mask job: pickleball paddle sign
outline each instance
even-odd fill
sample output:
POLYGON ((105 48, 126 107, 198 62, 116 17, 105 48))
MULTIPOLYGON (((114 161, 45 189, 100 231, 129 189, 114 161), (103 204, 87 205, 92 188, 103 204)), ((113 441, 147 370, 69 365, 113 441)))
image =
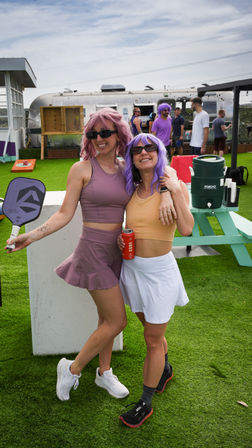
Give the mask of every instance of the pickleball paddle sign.
MULTIPOLYGON (((22 177, 17 177, 9 183, 2 207, 4 215, 12 222, 12 229, 10 239, 15 238, 18 234, 21 226, 37 219, 41 212, 46 190, 45 186, 41 180, 22 177)), ((15 247, 14 243, 6 246, 8 250, 13 250, 15 247)))

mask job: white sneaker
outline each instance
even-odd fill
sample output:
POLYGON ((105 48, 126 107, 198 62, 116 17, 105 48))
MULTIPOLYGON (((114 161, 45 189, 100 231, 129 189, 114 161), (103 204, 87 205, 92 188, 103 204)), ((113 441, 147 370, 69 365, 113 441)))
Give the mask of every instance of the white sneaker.
POLYGON ((57 366, 57 378, 56 393, 58 398, 63 401, 69 400, 70 396, 69 393, 72 387, 77 388, 79 384, 79 379, 81 375, 73 375, 70 370, 70 366, 74 362, 63 357, 59 362, 57 366))
POLYGON ((128 389, 118 380, 117 376, 114 375, 111 368, 103 373, 103 375, 99 376, 99 368, 97 368, 96 371, 96 377, 95 381, 96 385, 107 390, 110 395, 116 398, 123 398, 130 394, 129 393, 128 389))

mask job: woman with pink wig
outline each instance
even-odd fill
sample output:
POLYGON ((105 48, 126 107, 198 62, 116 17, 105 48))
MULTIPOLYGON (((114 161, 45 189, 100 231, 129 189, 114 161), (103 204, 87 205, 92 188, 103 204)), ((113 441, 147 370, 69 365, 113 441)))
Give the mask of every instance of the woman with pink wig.
MULTIPOLYGON (((72 219, 79 201, 81 206, 83 218, 82 233, 78 244, 73 253, 56 268, 56 273, 69 284, 88 290, 97 308, 99 319, 97 328, 91 335, 74 360, 60 359, 57 368, 57 381, 56 392, 59 399, 63 401, 70 398, 70 390, 77 387, 82 369, 99 353, 99 367, 96 371, 95 383, 116 398, 123 398, 129 394, 128 390, 113 373, 110 363, 111 359, 113 340, 124 328, 126 324, 126 318, 125 307, 119 285, 119 279, 121 267, 121 252, 117 244, 117 238, 121 232, 125 207, 131 195, 126 190, 125 179, 123 173, 123 161, 119 161, 118 156, 124 157, 126 146, 132 137, 129 126, 118 112, 111 108, 104 108, 92 114, 84 130, 81 153, 82 160, 73 164, 68 175, 66 194, 62 205, 57 212, 53 215, 41 226, 12 240, 16 247, 14 251, 19 250, 38 240, 51 234, 65 226, 72 219)), ((164 220, 169 208, 174 206, 169 198, 160 212, 160 219, 164 220)))

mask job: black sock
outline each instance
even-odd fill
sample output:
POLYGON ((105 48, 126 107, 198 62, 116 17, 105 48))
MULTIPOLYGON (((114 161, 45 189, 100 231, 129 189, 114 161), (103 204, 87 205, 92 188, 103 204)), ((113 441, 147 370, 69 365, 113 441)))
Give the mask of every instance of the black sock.
POLYGON ((165 365, 164 370, 168 370, 169 369, 168 358, 168 351, 165 355, 165 365))
POLYGON ((155 392, 156 388, 153 388, 143 385, 143 392, 141 397, 142 401, 146 403, 149 406, 151 406, 152 400, 152 398, 155 392))

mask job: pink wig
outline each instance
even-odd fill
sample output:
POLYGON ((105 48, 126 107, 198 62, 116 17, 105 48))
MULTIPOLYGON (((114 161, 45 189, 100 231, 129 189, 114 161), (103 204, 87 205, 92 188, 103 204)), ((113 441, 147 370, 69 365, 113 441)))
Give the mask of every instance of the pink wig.
POLYGON ((128 124, 118 112, 111 108, 103 108, 90 115, 90 118, 84 128, 80 156, 87 160, 96 156, 96 151, 91 140, 86 138, 86 132, 93 130, 97 122, 99 122, 106 128, 107 125, 106 120, 110 121, 114 124, 115 128, 118 132, 118 140, 119 138, 117 155, 123 157, 124 157, 125 153, 125 149, 128 142, 132 139, 132 135, 128 124))

